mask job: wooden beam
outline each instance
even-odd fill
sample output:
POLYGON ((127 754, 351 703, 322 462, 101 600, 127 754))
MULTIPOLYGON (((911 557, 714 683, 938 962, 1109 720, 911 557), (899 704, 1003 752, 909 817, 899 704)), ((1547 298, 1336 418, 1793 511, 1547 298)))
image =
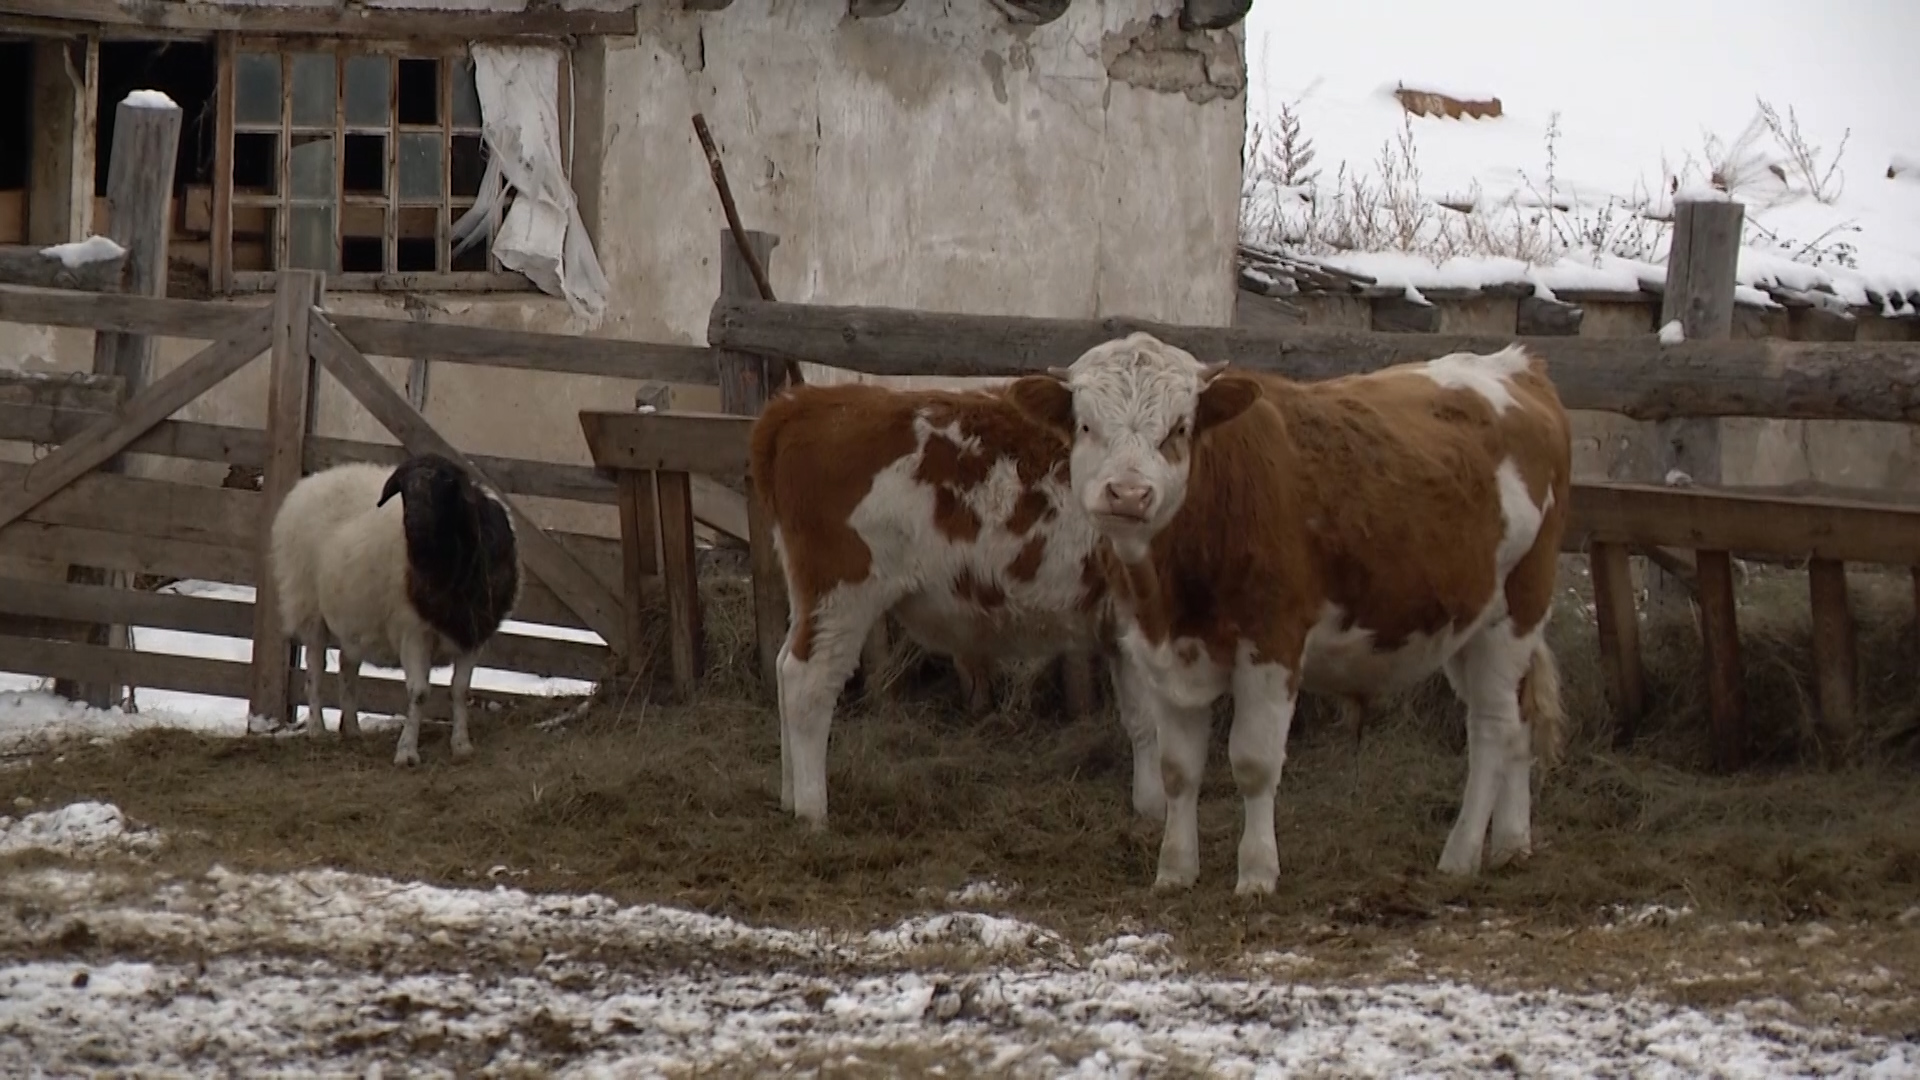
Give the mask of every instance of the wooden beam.
MULTIPOLYGON (((1744 210, 1738 201, 1677 200, 1660 321, 1680 323, 1687 341, 1724 340, 1731 337, 1736 279, 1744 210)), ((1684 417, 1662 421, 1656 428, 1650 474, 1634 478, 1656 484, 1677 470, 1699 485, 1715 488, 1721 481, 1721 450, 1718 419, 1710 417, 1684 417)), ((1680 580, 1660 570, 1648 578, 1649 607, 1668 618, 1684 614, 1690 602, 1680 580)))
MULTIPOLYGON (((440 453, 480 477, 483 482, 498 490, 500 486, 426 422, 325 317, 310 318, 310 346, 320 361, 367 410, 414 453, 440 453)), ((587 569, 510 499, 503 499, 513 519, 522 562, 568 604, 615 652, 624 652, 624 634, 619 603, 606 584, 587 569)))
MULTIPOLYGON (((309 315, 323 299, 323 277, 314 271, 283 269, 273 311, 271 360, 267 410, 267 454, 263 471, 261 509, 255 544, 261 566, 269 565, 272 525, 290 489, 302 478, 305 440, 315 413, 317 372, 309 347, 309 315)), ((252 638, 251 714, 285 722, 292 720, 290 672, 294 646, 282 626, 283 614, 277 588, 257 589, 252 638)))
MULTIPOLYGON (((0 371, 0 439, 58 444, 78 436, 113 412, 118 379, 82 374, 28 374, 0 371)), ((254 467, 265 466, 267 433, 253 428, 172 420, 162 422, 127 446, 127 452, 254 467)), ((472 459, 500 483, 503 492, 604 505, 617 502, 615 482, 592 466, 475 455, 472 459)), ((695 475, 692 483, 696 521, 743 542, 749 536, 746 496, 707 477, 695 475)), ((311 470, 351 461, 397 464, 408 455, 404 446, 309 435, 305 441, 304 458, 311 470)))
POLYGON ((36 462, 19 483, 0 494, 0 529, 9 524, 70 483, 101 465, 140 435, 209 390, 265 350, 269 344, 270 312, 256 314, 253 326, 240 335, 214 343, 127 402, 119 416, 97 426, 36 462))
POLYGON ((1634 740, 1646 704, 1637 609, 1627 546, 1618 543, 1596 542, 1590 548, 1590 565, 1597 624, 1599 650, 1616 719, 1615 745, 1624 748, 1634 740))
POLYGON ((59 258, 44 254, 39 246, 0 246, 0 281, 14 285, 93 292, 110 292, 119 289, 126 263, 125 254, 69 266, 59 258))
POLYGON ((1064 15, 1070 4, 1070 0, 990 0, 991 4, 1012 22, 1029 25, 1045 25, 1064 15))
POLYGON ((159 628, 233 637, 245 637, 250 631, 253 605, 240 601, 58 582, 7 579, 0 583, 0 613, 159 628))
POLYGON ((1802 343, 1768 339, 1693 342, 1662 347, 1653 336, 1627 339, 1445 335, 1402 335, 1316 329, 1270 330, 1175 326, 1138 319, 1066 320, 807 305, 721 297, 711 315, 707 338, 710 346, 779 356, 879 375, 1006 377, 1072 363, 1086 348, 1143 329, 1208 361, 1222 360, 1303 380, 1327 379, 1460 351, 1491 353, 1518 341, 1547 360, 1561 397, 1568 408, 1613 412, 1644 421, 1691 415, 1920 422, 1920 343, 1802 343))
POLYGON ((647 414, 616 410, 581 410, 580 419, 590 451, 597 466, 603 469, 688 472, 729 479, 745 479, 748 471, 748 438, 756 418, 699 412, 659 412, 647 414))
POLYGON ((1857 731, 1858 672, 1855 627, 1850 613, 1845 563, 1817 558, 1809 563, 1812 645, 1824 751, 1829 765, 1843 764, 1850 756, 1857 731))
POLYGON ((1526 296, 1519 299, 1516 321, 1517 334, 1524 336, 1577 336, 1584 316, 1584 308, 1556 300, 1548 300, 1535 296, 1526 296))
POLYGON ((81 328, 99 331, 206 340, 225 338, 258 319, 268 306, 259 303, 245 304, 156 298, 136 295, 93 294, 40 290, 0 284, 0 322, 81 328))
POLYGON ((1184 0, 1179 19, 1179 26, 1184 30, 1215 30, 1227 28, 1243 20, 1251 9, 1252 0, 1184 0))
MULTIPOLYGON (((756 354, 717 350, 711 353, 719 384, 722 412, 756 418, 764 407, 768 398, 784 380, 784 365, 771 369, 764 358, 756 354)), ((758 297, 760 293, 753 266, 743 255, 730 230, 723 230, 720 237, 720 296, 758 297)), ((759 268, 767 267, 779 237, 765 232, 743 230, 742 236, 759 268)))
POLYGON ((1744 765, 1750 743, 1750 728, 1745 717, 1743 684, 1737 623, 1737 608, 1729 553, 1723 550, 1700 550, 1697 554, 1700 629, 1702 637, 1713 763, 1720 771, 1731 771, 1744 765))
POLYGON ((328 317, 340 334, 363 354, 400 357, 516 369, 699 385, 718 385, 711 351, 705 347, 662 344, 329 313, 328 317))
POLYGON ((94 179, 89 149, 94 134, 92 69, 89 60, 91 42, 85 38, 65 39, 40 39, 33 43, 32 97, 33 139, 30 155, 27 240, 34 245, 58 244, 81 238, 87 232, 94 179))
POLYGON ((704 665, 704 633, 698 588, 688 475, 684 472, 663 471, 656 474, 661 547, 660 561, 666 598, 673 682, 677 697, 683 702, 691 699, 704 665))
POLYGON ((789 629, 790 615, 786 582, 773 537, 774 523, 762 500, 754 496, 749 503, 750 538, 749 543, 751 582, 756 628, 756 642, 763 698, 778 707, 778 657, 789 629))
POLYGON ((174 0, 61 0, 50 8, 45 0, 0 0, 0 16, 56 17, 66 21, 199 34, 230 32, 276 35, 346 35, 395 39, 429 39, 468 40, 529 37, 550 38, 596 35, 632 36, 638 30, 633 8, 616 11, 570 11, 551 6, 521 12, 385 9, 356 6, 252 6, 174 0))
POLYGON ((1911 564, 1920 544, 1920 509, 1826 499, 1783 500, 1735 493, 1615 483, 1573 485, 1569 539, 1574 546, 1593 541, 1737 552, 1902 566, 1911 564))

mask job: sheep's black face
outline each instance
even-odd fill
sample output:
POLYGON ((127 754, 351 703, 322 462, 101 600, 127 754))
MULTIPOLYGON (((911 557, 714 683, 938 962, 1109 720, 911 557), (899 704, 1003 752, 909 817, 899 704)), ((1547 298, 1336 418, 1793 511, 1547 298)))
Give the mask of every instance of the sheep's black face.
POLYGON ((408 595, 421 617, 466 652, 485 641, 505 618, 518 593, 517 551, 510 518, 504 506, 485 492, 459 465, 436 453, 411 457, 391 473, 378 502, 382 505, 396 494, 401 497, 408 559, 408 595))

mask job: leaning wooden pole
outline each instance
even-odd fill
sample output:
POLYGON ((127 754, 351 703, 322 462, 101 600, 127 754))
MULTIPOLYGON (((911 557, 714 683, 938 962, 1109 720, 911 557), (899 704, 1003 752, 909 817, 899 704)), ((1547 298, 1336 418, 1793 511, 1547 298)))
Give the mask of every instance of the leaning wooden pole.
MULTIPOLYGON (((692 122, 706 158, 737 253, 746 266, 760 299, 771 302, 776 299, 763 263, 742 224, 724 169, 724 165, 703 114, 694 113, 692 122)), ((783 360, 787 381, 793 385, 801 385, 804 381, 797 362, 789 358, 783 360)))

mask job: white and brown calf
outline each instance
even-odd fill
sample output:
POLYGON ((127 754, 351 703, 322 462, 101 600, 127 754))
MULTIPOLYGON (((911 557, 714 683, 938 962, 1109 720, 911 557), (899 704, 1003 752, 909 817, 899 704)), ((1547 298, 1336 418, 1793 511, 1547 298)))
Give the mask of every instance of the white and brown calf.
MULTIPOLYGON (((1065 441, 1016 410, 1001 387, 972 391, 909 391, 859 384, 796 387, 770 402, 752 430, 750 468, 755 490, 769 508, 790 598, 791 626, 779 655, 778 684, 782 753, 782 806, 810 824, 823 827, 827 811, 826 758, 834 706, 871 626, 889 612, 928 650, 956 658, 976 708, 984 694, 984 670, 993 659, 1101 651, 1107 609, 1105 581, 1090 557, 1098 538, 1089 519, 1072 501, 1065 441)), ((1133 804, 1138 812, 1157 821, 1164 811, 1151 721, 1132 706, 1131 684, 1116 663, 1113 689, 1134 746, 1133 804)))
POLYGON ((1156 886, 1188 887, 1198 874, 1196 799, 1207 753, 1210 703, 1230 691, 1234 706, 1228 758, 1245 806, 1236 891, 1270 892, 1279 874, 1273 803, 1296 701, 1302 690, 1360 700, 1442 672, 1468 708, 1469 772, 1461 808, 1438 864, 1445 873, 1473 873, 1480 865, 1490 825, 1493 864, 1530 852, 1530 759, 1558 751, 1559 677, 1543 637, 1568 507, 1572 452, 1567 418, 1541 363, 1516 346, 1491 355, 1460 354, 1312 384, 1209 365, 1144 333, 1089 349, 1068 369, 1017 379, 1007 392, 1026 412, 1072 438, 1070 477, 1078 505, 1112 546, 1103 562, 1118 623, 1119 650, 1149 689, 1142 707, 1155 715, 1167 807, 1156 886))

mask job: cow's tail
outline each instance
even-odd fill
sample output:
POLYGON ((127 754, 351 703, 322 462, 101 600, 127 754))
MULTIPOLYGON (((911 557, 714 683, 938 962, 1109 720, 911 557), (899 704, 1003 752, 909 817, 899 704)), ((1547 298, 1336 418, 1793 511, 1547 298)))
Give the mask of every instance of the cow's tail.
POLYGON ((769 401, 753 424, 750 435, 749 460, 750 480, 756 493, 772 519, 777 522, 780 516, 776 498, 778 486, 776 473, 777 457, 783 429, 794 416, 790 395, 782 394, 769 401))
POLYGON ((1519 691, 1521 717, 1530 731, 1532 748, 1537 759, 1549 766, 1558 762, 1562 753, 1566 722, 1561 690, 1561 681, 1556 660, 1543 634, 1535 643, 1526 674, 1522 678, 1519 691))

